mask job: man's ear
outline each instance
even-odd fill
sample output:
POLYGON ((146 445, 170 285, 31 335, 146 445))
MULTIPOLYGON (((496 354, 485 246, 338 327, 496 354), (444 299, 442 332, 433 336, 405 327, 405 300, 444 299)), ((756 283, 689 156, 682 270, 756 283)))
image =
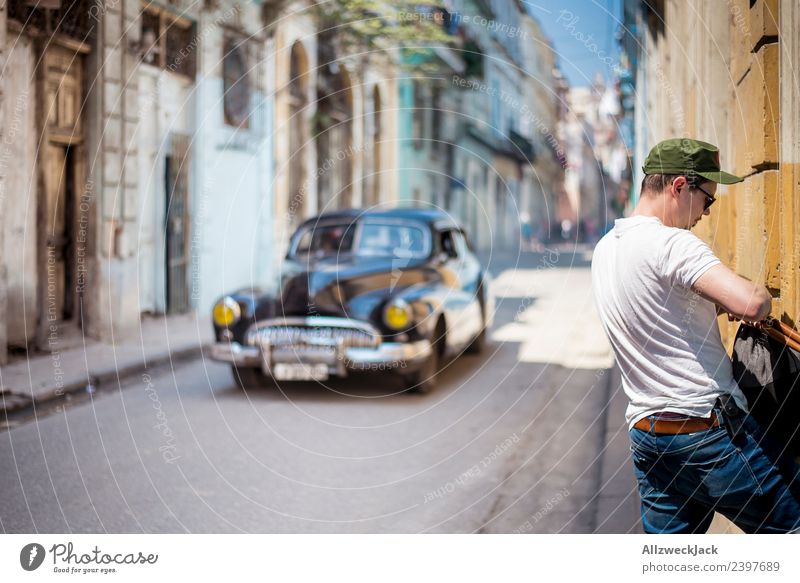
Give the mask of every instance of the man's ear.
POLYGON ((687 186, 687 179, 683 176, 678 176, 673 180, 669 190, 673 196, 677 197, 682 189, 687 186))

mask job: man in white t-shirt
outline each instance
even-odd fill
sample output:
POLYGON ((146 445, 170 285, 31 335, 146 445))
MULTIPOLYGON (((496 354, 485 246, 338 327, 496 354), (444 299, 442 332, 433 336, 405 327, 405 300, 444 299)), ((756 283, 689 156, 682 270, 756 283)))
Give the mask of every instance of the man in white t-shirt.
POLYGON ((630 400, 626 413, 633 461, 641 498, 645 533, 705 533, 716 510, 748 532, 788 532, 800 529, 800 473, 793 461, 783 456, 776 445, 767 442, 756 422, 747 414, 747 402, 732 375, 731 362, 722 344, 716 318, 718 311, 729 313, 729 317, 753 323, 765 319, 771 311, 771 296, 765 287, 742 278, 722 264, 706 243, 690 232, 716 199, 717 184, 730 184, 744 180, 720 170, 718 149, 711 144, 689 139, 672 139, 656 144, 646 159, 640 199, 631 217, 616 220, 614 228, 597 244, 592 261, 593 290, 599 314, 621 370, 623 387, 630 400))

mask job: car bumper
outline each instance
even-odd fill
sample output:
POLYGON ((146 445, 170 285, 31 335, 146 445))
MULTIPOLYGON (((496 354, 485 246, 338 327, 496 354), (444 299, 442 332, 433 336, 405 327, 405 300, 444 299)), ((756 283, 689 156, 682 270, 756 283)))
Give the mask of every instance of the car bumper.
POLYGON ((377 348, 353 347, 336 348, 330 347, 296 347, 244 346, 237 342, 219 342, 211 346, 210 355, 211 359, 232 364, 238 367, 261 367, 268 375, 273 367, 277 363, 327 364, 330 376, 346 376, 348 371, 375 371, 386 370, 411 371, 420 366, 431 354, 431 344, 427 339, 414 342, 404 343, 383 342, 377 348))
POLYGON ((211 346, 210 353, 210 359, 218 361, 233 364, 238 366, 251 367, 257 367, 261 365, 261 354, 259 349, 255 347, 246 347, 237 342, 218 342, 211 346))

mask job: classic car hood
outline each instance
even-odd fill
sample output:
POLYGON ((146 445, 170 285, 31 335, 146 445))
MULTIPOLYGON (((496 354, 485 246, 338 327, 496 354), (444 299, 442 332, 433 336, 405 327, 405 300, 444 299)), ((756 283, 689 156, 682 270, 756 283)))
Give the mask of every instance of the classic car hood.
POLYGON ((336 256, 305 259, 301 262, 287 262, 282 279, 282 306, 278 308, 286 315, 337 315, 361 318, 366 318, 373 307, 388 295, 412 285, 436 278, 436 272, 428 267, 425 259, 385 258, 369 258, 340 255, 336 256))

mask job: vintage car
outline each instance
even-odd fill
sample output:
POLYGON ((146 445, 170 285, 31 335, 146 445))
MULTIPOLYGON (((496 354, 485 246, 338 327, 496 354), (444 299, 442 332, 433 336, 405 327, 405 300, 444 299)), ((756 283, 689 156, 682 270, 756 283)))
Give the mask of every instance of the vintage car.
POLYGON ((357 371, 381 371, 400 375, 407 390, 425 393, 435 386, 437 374, 444 361, 465 351, 475 353, 482 351, 494 309, 489 290, 489 276, 471 250, 463 229, 453 218, 441 211, 411 208, 375 210, 353 209, 327 213, 305 221, 291 237, 278 292, 269 294, 257 289, 242 290, 221 298, 212 310, 216 341, 211 350, 212 359, 232 364, 234 378, 243 389, 267 384, 268 376, 278 381, 297 380, 324 380, 331 376, 342 377, 357 371))

